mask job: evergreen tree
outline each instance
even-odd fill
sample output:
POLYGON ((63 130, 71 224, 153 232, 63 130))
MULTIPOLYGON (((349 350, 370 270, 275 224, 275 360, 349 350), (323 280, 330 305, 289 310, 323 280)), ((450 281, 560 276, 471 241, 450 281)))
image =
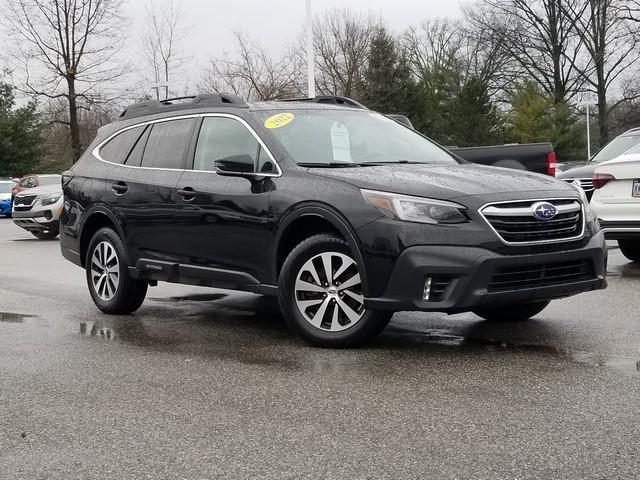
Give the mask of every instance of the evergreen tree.
POLYGON ((452 139, 453 143, 460 146, 479 146, 503 143, 504 139, 504 130, 502 118, 489 96, 487 83, 475 77, 471 77, 463 85, 451 108, 452 118, 450 124, 452 139))
POLYGON ((15 99, 12 87, 5 83, 0 83, 0 176, 16 177, 31 172, 41 160, 43 151, 43 145, 41 133, 42 127, 36 109, 35 102, 29 102, 26 106, 15 109, 15 99))

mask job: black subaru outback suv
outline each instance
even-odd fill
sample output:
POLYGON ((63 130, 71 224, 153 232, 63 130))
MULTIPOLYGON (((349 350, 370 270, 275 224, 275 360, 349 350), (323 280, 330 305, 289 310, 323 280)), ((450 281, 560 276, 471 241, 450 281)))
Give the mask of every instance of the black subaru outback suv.
POLYGON ((346 346, 361 343, 381 332, 395 311, 473 312, 487 320, 523 320, 538 314, 551 300, 605 287, 605 242, 584 198, 576 188, 544 175, 465 163, 428 139, 388 117, 337 97, 249 104, 230 94, 190 97, 186 101, 146 102, 129 106, 118 121, 101 129, 91 147, 63 178, 65 203, 61 221, 61 245, 63 256, 85 269, 89 292, 98 308, 108 314, 129 314, 141 306, 149 286, 161 281, 227 288, 278 296, 283 315, 291 328, 315 345, 346 346))

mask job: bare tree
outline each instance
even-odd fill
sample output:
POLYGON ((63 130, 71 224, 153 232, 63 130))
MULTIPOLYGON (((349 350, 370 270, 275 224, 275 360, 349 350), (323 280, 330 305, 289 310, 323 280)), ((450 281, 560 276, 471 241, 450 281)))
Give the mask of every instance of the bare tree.
POLYGON ((562 103, 570 100, 581 91, 584 79, 580 69, 582 43, 578 30, 578 21, 574 15, 566 13, 569 9, 578 13, 585 8, 583 0, 479 0, 475 7, 466 10, 467 19, 480 30, 488 31, 497 38, 501 46, 516 63, 521 71, 541 86, 544 92, 554 98, 555 103, 562 103))
POLYGON ((122 66, 114 64, 113 60, 123 42, 123 21, 120 15, 121 0, 3 0, 3 21, 9 32, 9 43, 13 48, 11 56, 14 60, 14 70, 21 72, 24 76, 19 86, 27 93, 52 99, 66 99, 70 115, 65 122, 69 127, 74 160, 80 157, 82 148, 78 115, 79 109, 95 102, 96 98, 93 94, 100 86, 122 75, 122 66), (18 60, 23 63, 15 65, 18 60))
POLYGON ((622 96, 616 103, 609 105, 607 96, 612 88, 618 86, 623 77, 640 58, 640 41, 636 24, 640 19, 639 13, 631 8, 632 4, 627 0, 581 0, 577 3, 566 5, 567 16, 572 16, 577 25, 581 39, 590 60, 588 68, 580 70, 591 90, 597 97, 599 134, 601 144, 608 142, 610 131, 610 115, 615 108, 624 103, 640 98, 637 89, 625 89, 622 96))
POLYGON ((259 100, 270 100, 289 97, 300 94, 301 65, 298 56, 291 52, 286 52, 279 58, 273 58, 265 48, 253 42, 242 32, 235 33, 236 49, 232 54, 227 53, 221 59, 213 59, 198 85, 198 90, 205 92, 231 92, 246 99, 259 100))
POLYGON ((316 58, 316 81, 319 92, 325 94, 351 96, 357 96, 364 91, 364 80, 368 62, 370 45, 379 25, 378 21, 370 14, 357 14, 347 9, 336 9, 328 12, 314 22, 314 47, 316 58))
POLYGON ((182 45, 186 32, 184 28, 184 13, 176 4, 175 0, 151 0, 146 7, 146 11, 149 21, 146 29, 141 35, 142 48, 147 69, 150 83, 155 84, 155 98, 160 101, 160 89, 164 88, 164 99, 171 95, 171 83, 188 61, 188 57, 184 53, 182 45), (159 87, 162 83, 165 87, 159 87))

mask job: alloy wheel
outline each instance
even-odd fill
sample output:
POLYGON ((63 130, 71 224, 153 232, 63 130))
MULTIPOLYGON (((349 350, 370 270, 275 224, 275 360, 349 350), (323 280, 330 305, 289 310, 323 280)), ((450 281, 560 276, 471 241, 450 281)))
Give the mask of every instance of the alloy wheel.
POLYGON ((97 244, 91 257, 91 280, 95 291, 99 298, 104 301, 109 301, 113 299, 118 291, 120 273, 119 268, 119 260, 115 248, 108 242, 104 241, 97 244))
POLYGON ((316 328, 328 332, 339 332, 351 328, 361 320, 366 312, 360 276, 356 262, 350 256, 336 252, 325 252, 312 257, 302 266, 297 275, 295 285, 295 298, 297 307, 305 319, 316 328))

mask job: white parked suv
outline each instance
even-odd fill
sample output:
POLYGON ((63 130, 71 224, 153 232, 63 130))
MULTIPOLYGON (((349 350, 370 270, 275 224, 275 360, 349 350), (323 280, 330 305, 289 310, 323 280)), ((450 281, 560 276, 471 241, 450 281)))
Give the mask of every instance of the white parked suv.
POLYGON ((53 239, 59 235, 59 219, 63 209, 64 202, 63 198, 62 185, 59 183, 54 185, 46 185, 38 187, 26 189, 19 193, 14 197, 12 216, 15 224, 28 231, 36 237, 43 240, 49 239, 53 239))
POLYGON ((640 144, 617 158, 600 164, 595 170, 593 177, 593 183, 595 191, 591 201, 591 206, 598 219, 607 239, 618 240, 621 251, 629 259, 636 262, 640 262, 640 144))

